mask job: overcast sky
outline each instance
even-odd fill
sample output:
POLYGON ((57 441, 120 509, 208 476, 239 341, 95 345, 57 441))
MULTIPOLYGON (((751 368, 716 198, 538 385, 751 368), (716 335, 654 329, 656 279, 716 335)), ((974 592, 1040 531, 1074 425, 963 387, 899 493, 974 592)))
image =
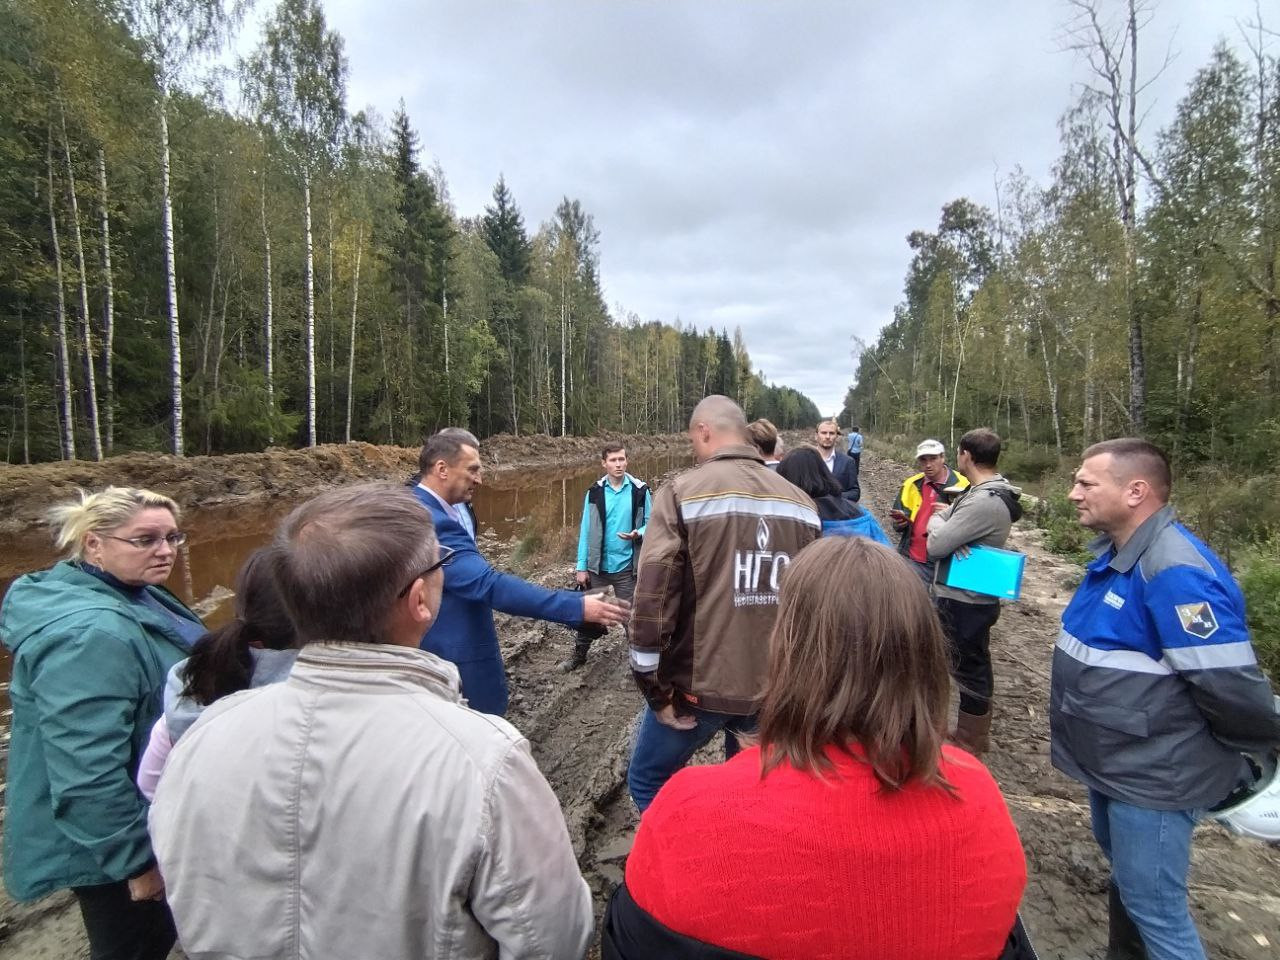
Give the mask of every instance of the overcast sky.
MULTIPOLYGON (((962 195, 994 207, 993 177, 1020 167, 1043 184, 1058 153, 1056 121, 1077 95, 1089 69, 1063 39, 1073 11, 1065 0, 942 0, 893 2, 776 0, 592 0, 324 0, 330 24, 344 36, 350 64, 349 108, 371 105, 388 118, 401 97, 424 147, 424 166, 441 161, 459 215, 480 214, 503 172, 532 233, 565 195, 579 199, 600 230, 604 298, 617 315, 742 329, 753 361, 770 379, 802 390, 826 412, 838 412, 853 375, 853 336, 872 342, 901 298, 911 229, 935 229, 942 204, 962 195)), ((1175 59, 1148 92, 1147 141, 1168 121, 1189 80, 1221 37, 1242 48, 1239 26, 1254 17, 1254 0, 1162 0, 1140 41, 1140 66, 1153 73, 1171 49, 1175 59)))

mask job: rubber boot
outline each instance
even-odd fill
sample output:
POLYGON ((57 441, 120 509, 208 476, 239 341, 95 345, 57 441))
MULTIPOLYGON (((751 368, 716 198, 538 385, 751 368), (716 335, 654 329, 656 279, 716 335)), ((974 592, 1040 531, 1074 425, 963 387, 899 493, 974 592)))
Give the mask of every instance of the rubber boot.
POLYGON ((1118 887, 1112 881, 1109 885, 1109 933, 1106 960, 1147 960, 1148 955, 1139 931, 1128 914, 1121 899, 1118 887))
POLYGON ((562 672, 569 673, 581 667, 586 663, 588 652, 590 648, 590 642, 578 640, 574 645, 572 652, 558 664, 558 669, 562 672))
POLYGON ((981 715, 971 714, 962 710, 958 711, 957 724, 950 738, 956 745, 966 750, 975 756, 980 756, 986 753, 989 747, 989 733, 992 720, 991 709, 988 705, 987 713, 981 715))

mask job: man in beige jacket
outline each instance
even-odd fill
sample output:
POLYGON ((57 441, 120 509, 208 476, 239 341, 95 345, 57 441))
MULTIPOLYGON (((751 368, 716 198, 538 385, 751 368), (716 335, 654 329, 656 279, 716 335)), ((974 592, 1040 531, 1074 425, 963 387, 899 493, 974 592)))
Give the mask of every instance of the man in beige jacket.
POLYGON ((304 645, 286 682, 233 695, 211 706, 172 752, 151 811, 151 832, 182 945, 191 960, 255 958, 414 958, 580 958, 593 930, 590 893, 578 870, 558 801, 531 757, 528 743, 504 720, 463 706, 456 667, 417 646, 440 604, 446 553, 411 492, 399 486, 372 484, 329 491, 297 509, 282 523, 273 546, 275 579, 304 645))

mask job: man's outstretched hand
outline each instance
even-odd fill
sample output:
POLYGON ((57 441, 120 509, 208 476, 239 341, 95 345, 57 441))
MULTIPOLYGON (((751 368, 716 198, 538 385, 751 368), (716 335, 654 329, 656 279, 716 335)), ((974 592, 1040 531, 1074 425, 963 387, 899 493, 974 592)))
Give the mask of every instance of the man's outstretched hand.
POLYGON ((583 621, 608 626, 625 623, 629 617, 631 606, 629 602, 619 599, 608 601, 599 596, 587 594, 583 598, 583 621))

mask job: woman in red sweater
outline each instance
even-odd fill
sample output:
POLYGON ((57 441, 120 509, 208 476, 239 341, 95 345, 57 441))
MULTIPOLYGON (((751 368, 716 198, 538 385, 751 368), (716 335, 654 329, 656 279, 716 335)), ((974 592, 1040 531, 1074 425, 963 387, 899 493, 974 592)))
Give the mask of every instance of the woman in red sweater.
POLYGON ((783 583, 757 746, 720 765, 687 768, 672 777, 643 816, 621 886, 607 913, 603 956, 632 960, 654 957, 756 957, 771 960, 994 960, 1005 955, 1027 874, 1021 844, 997 785, 980 761, 945 743, 949 684, 945 642, 924 587, 895 552, 864 538, 829 538, 814 542, 798 555, 783 583))

